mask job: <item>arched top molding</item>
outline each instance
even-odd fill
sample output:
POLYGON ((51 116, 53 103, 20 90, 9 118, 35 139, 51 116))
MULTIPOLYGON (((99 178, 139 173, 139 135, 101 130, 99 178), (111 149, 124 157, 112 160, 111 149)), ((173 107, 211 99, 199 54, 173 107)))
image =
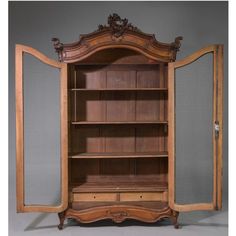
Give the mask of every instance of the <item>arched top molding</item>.
POLYGON ((177 52, 181 45, 180 40, 182 40, 181 35, 175 38, 174 42, 170 43, 164 43, 157 41, 154 34, 150 34, 144 33, 139 29, 128 22, 127 18, 121 19, 117 14, 113 14, 108 16, 108 23, 104 25, 99 25, 97 30, 91 33, 87 34, 80 35, 79 41, 73 43, 67 44, 62 44, 58 38, 52 38, 55 50, 58 54, 59 60, 68 63, 73 63, 81 61, 92 55, 94 53, 99 51, 108 49, 113 48, 125 48, 133 50, 140 53, 149 58, 155 61, 159 61, 166 62, 175 61, 177 52))

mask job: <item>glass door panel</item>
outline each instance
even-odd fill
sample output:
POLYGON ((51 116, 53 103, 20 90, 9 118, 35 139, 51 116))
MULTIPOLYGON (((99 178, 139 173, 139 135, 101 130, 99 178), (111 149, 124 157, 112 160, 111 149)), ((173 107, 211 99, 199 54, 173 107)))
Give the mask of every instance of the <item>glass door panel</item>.
POLYGON ((214 45, 202 49, 182 60, 171 63, 169 63, 169 103, 169 142, 168 146, 169 154, 169 181, 170 185, 169 196, 169 201, 171 208, 177 211, 206 210, 211 210, 221 208, 221 197, 222 141, 222 82, 223 78, 222 51, 222 46, 218 45, 214 45))
POLYGON ((31 212, 35 211, 44 212, 59 212, 64 210, 67 206, 67 114, 67 65, 50 59, 33 48, 21 45, 16 45, 16 123, 17 181, 17 212, 31 212))

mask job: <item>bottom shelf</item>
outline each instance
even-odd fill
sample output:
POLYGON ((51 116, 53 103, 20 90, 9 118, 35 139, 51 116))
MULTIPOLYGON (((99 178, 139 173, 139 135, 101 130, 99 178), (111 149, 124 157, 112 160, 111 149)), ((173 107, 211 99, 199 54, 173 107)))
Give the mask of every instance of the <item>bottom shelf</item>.
POLYGON ((78 180, 71 184, 71 189, 73 193, 86 192, 106 192, 104 193, 111 192, 132 192, 143 191, 150 192, 163 191, 167 191, 168 185, 167 180, 161 180, 159 175, 153 175, 148 175, 87 175, 85 179, 78 180))
POLYGON ((76 183, 72 184, 70 189, 71 193, 71 202, 99 202, 97 203, 105 202, 107 205, 107 202, 113 202, 113 204, 122 204, 125 202, 150 202, 148 201, 157 202, 168 202, 168 185, 166 181, 155 180, 154 176, 142 176, 126 175, 124 176, 92 176, 90 179, 88 175, 87 178, 84 182, 76 183))
POLYGON ((136 181, 130 182, 102 182, 98 181, 96 182, 90 182, 78 183, 73 186, 72 191, 73 193, 98 192, 105 192, 103 193, 112 192, 135 192, 140 191, 140 192, 144 191, 147 192, 166 191, 167 189, 167 183, 165 182, 149 181, 151 182, 140 182, 136 181))
POLYGON ((119 202, 92 202, 94 201, 88 202, 80 202, 74 201, 76 202, 72 202, 72 209, 77 210, 82 210, 99 207, 110 207, 114 206, 139 207, 146 208, 154 210, 158 210, 167 208, 168 206, 168 202, 160 201, 137 201, 119 202))

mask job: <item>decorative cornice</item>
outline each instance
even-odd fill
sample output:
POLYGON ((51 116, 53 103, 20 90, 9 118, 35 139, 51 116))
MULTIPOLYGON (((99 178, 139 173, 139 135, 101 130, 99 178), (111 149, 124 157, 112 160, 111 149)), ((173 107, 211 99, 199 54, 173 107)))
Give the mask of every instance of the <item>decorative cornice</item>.
POLYGON ((94 53, 103 50, 113 48, 126 48, 138 52, 151 59, 151 60, 165 62, 175 61, 177 52, 182 44, 180 42, 183 38, 180 36, 176 37, 174 42, 170 43, 164 43, 157 41, 154 34, 148 34, 143 32, 135 26, 128 22, 126 18, 122 19, 118 14, 114 13, 114 14, 108 16, 107 24, 103 25, 99 25, 97 30, 93 32, 88 34, 84 34, 80 35, 79 41, 73 43, 67 44, 62 44, 58 38, 53 38, 54 49, 58 54, 59 61, 62 61, 68 63, 72 63, 80 61, 88 57, 94 53))

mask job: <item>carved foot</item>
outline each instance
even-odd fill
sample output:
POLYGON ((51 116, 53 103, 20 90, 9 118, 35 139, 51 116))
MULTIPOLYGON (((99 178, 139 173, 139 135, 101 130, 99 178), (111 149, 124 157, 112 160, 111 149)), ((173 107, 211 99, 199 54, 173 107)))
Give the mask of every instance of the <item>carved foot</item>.
POLYGON ((59 230, 62 230, 63 228, 63 224, 59 224, 58 227, 59 230))
POLYGON ((179 229, 178 217, 179 213, 180 212, 173 211, 173 216, 172 214, 171 220, 173 224, 175 229, 179 229))
POLYGON ((60 219, 60 224, 58 225, 58 229, 61 230, 63 229, 64 225, 65 216, 65 212, 60 212, 59 214, 58 212, 59 221, 60 219))
POLYGON ((175 229, 179 229, 179 224, 177 223, 175 223, 174 226, 175 229))

